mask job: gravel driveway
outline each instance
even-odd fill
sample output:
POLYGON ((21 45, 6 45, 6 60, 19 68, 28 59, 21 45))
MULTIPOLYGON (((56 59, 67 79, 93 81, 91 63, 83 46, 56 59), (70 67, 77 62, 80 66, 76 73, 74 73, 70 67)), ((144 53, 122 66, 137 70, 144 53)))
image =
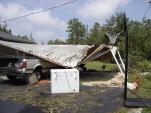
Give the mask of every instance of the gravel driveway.
POLYGON ((35 85, 31 87, 27 87, 26 82, 23 78, 20 78, 13 82, 11 82, 8 80, 0 78, 0 92, 1 90, 0 96, 0 100, 5 100, 21 104, 27 105, 38 106, 43 112, 48 113, 114 113, 118 112, 119 108, 123 106, 123 88, 119 87, 102 87, 97 85, 93 86, 89 86, 83 85, 81 83, 80 89, 80 93, 68 94, 58 94, 52 95, 50 92, 50 82, 45 83, 40 85, 35 85))

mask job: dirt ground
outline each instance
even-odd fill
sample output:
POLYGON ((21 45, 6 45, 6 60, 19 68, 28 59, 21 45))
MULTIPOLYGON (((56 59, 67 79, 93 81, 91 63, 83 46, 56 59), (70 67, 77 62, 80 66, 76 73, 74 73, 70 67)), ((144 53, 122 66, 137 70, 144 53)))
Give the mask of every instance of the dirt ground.
POLYGON ((118 73, 114 73, 94 72, 83 72, 85 73, 80 73, 80 91, 79 93, 69 94, 51 94, 50 89, 50 83, 52 82, 45 82, 39 85, 28 86, 26 85, 26 81, 22 78, 18 78, 16 81, 12 82, 6 79, 0 78, 0 100, 5 100, 17 103, 19 103, 27 105, 37 106, 41 108, 45 113, 118 113, 118 111, 123 105, 123 89, 122 85, 123 77, 118 73))
POLYGON ((123 87, 123 83, 124 79, 121 73, 119 72, 82 72, 81 75, 82 75, 81 77, 81 81, 82 85, 91 86, 96 86, 96 85, 100 87, 123 87))

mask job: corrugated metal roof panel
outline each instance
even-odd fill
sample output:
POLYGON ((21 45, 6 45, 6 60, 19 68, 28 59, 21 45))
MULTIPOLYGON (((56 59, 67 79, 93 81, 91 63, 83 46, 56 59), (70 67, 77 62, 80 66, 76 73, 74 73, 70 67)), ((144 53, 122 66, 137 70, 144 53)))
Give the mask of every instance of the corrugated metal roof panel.
POLYGON ((68 67, 74 67, 78 65, 82 60, 85 56, 86 57, 88 50, 93 46, 83 45, 43 45, 31 44, 17 43, 4 41, 0 41, 0 44, 4 46, 5 46, 22 51, 23 52, 31 54, 46 60, 59 65, 61 66, 68 67))

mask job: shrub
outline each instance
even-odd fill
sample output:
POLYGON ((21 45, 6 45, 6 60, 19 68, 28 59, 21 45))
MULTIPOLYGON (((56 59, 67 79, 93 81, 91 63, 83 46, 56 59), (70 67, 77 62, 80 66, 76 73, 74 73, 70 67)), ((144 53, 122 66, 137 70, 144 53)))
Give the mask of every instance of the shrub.
POLYGON ((137 64, 138 69, 142 72, 149 71, 151 70, 151 62, 150 62, 146 60, 142 61, 137 64))

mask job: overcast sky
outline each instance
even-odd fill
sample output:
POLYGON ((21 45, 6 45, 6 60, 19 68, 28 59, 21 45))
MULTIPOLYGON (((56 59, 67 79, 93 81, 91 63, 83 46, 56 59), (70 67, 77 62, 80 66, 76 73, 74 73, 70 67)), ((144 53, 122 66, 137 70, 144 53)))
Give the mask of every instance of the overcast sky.
MULTIPOLYGON (((21 35, 25 35, 30 36, 31 32, 32 34, 37 43, 46 42, 50 39, 51 39, 53 40, 57 38, 65 40, 67 37, 66 29, 68 20, 73 18, 74 17, 79 18, 79 20, 90 27, 96 22, 98 22, 102 25, 105 24, 105 20, 107 19, 116 12, 125 11, 127 15, 130 19, 137 20, 141 21, 147 8, 149 4, 144 0, 79 0, 76 2, 68 5, 52 10, 51 11, 33 15, 28 17, 8 22, 8 27, 12 29, 12 33, 16 35, 20 34, 21 35)), ((33 12, 38 11, 52 7, 66 2, 71 1, 72 0, 19 0, 1 0, 0 5, 0 16, 1 20, 4 20, 24 15, 33 12)), ((146 17, 151 19, 151 10, 149 10, 146 17)))

